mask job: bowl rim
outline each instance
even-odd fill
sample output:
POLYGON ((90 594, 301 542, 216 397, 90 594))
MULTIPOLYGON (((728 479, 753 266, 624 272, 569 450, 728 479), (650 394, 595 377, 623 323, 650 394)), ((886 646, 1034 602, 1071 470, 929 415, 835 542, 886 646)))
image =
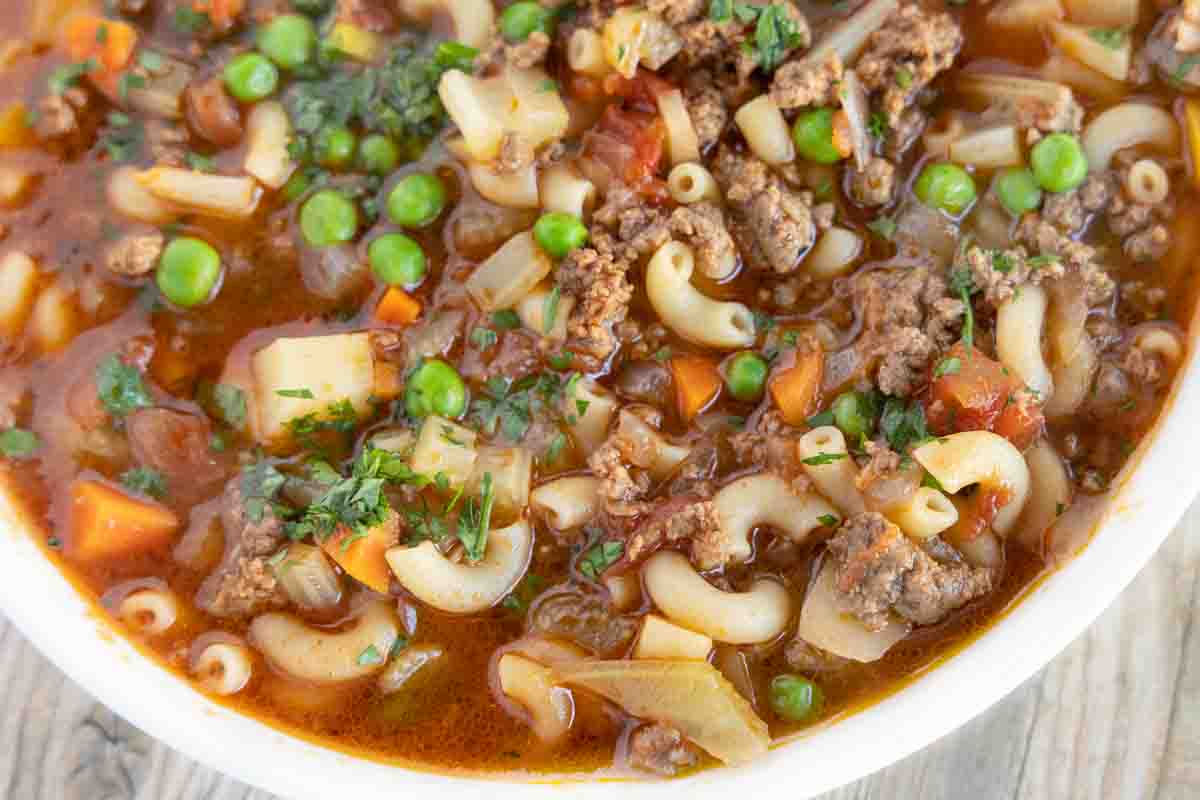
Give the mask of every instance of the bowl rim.
MULTIPOLYGON (((1200 431, 1184 410, 1200 403, 1200 369, 1190 334, 1187 360, 1152 431, 1144 438, 1114 488, 1088 545, 1046 579, 1039 581, 999 620, 970 643, 890 695, 854 713, 776 745, 766 757, 743 767, 713 769, 671 781, 621 781, 620 791, 641 798, 681 789, 705 797, 726 796, 730 790, 776 787, 785 778, 795 797, 809 797, 867 776, 942 738, 997 702, 1048 663, 1090 625, 1147 564, 1200 490, 1200 471, 1184 466, 1200 446, 1200 431)), ((517 773, 486 778, 439 774, 342 752, 302 738, 213 702, 113 630, 34 542, 24 512, 0 486, 0 535, 8 538, 8 557, 0 560, 0 610, 51 661, 98 700, 149 735, 228 776, 288 798, 322 800, 334 792, 433 787, 440 793, 473 798, 485 782, 496 800, 558 794, 566 786, 577 797, 608 797, 613 780, 591 776, 553 778, 517 773)))

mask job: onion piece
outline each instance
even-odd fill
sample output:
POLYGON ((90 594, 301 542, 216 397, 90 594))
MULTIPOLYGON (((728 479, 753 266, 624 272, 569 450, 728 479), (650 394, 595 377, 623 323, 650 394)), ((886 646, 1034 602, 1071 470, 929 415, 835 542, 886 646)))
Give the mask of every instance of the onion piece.
POLYGON ((861 171, 865 169, 871 157, 871 140, 868 127, 869 119, 869 107, 865 91, 854 70, 846 70, 842 80, 842 95, 843 109, 846 113, 849 121, 853 153, 857 169, 861 171))
POLYGON ((767 724, 757 716, 752 707, 730 682, 710 663, 699 661, 617 660, 613 661, 586 661, 554 665, 554 671, 561 682, 587 689, 612 701, 634 716, 664 723, 674 727, 695 744, 726 764, 743 764, 766 754, 770 740, 767 724))

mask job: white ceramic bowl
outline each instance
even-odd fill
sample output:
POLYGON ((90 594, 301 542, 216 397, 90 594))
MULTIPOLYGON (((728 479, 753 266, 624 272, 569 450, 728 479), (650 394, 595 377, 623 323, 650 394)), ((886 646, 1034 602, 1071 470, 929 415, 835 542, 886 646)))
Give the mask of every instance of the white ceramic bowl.
MULTIPOLYGON (((1200 407, 1200 367, 1190 353, 1187 368, 1155 432, 1139 446, 1140 466, 1118 481, 1098 532, 1084 552, 1032 591, 1017 607, 963 651, 892 696, 863 711, 776 748, 765 758, 743 769, 716 769, 674 782, 578 783, 569 788, 572 798, 641 798, 677 792, 692 797, 749 796, 785 785, 793 798, 807 797, 867 775, 937 740, 999 700, 1049 661, 1086 628, 1147 563, 1200 489, 1200 471, 1194 468, 1195 453, 1200 451, 1200 426, 1189 410, 1200 407)), ((4 555, 0 560, 0 608, 48 658, 105 704, 150 735, 231 776, 295 800, 377 796, 477 798, 483 788, 478 780, 425 774, 349 756, 297 739, 211 702, 111 632, 23 531, 12 502, 0 492, 0 534, 4 555)), ((489 800, 562 797, 562 785, 531 785, 514 780, 487 785, 489 800)))

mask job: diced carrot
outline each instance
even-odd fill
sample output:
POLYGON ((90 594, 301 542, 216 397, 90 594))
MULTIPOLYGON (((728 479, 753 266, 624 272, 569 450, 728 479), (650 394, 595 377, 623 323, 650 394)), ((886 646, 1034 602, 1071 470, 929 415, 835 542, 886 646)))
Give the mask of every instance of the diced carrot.
POLYGON ((378 303, 375 313, 376 320, 395 325, 407 325, 416 321, 421 311, 421 303, 403 290, 396 287, 390 287, 378 303))
POLYGON ((192 6, 194 11, 207 14, 215 28, 222 30, 232 25, 245 8, 245 0, 193 0, 192 6))
POLYGON ((814 349, 803 353, 796 353, 794 365, 780 371, 770 379, 769 387, 772 398, 788 424, 796 426, 803 424, 815 411, 824 370, 824 355, 822 351, 814 349))
POLYGON ((155 503, 134 499, 107 485, 95 480, 85 480, 76 483, 72 488, 70 539, 67 545, 67 554, 85 561, 96 561, 137 554, 168 544, 181 524, 179 518, 168 509, 155 503))
POLYGON ((82 62, 92 58, 97 63, 100 73, 116 73, 125 69, 131 62, 138 38, 136 28, 124 22, 106 19, 96 15, 84 14, 71 18, 64 29, 66 51, 75 62, 82 62))
POLYGON ((1189 98, 1184 101, 1184 111, 1185 127, 1189 148, 1193 183, 1200 189, 1200 101, 1189 98))
POLYGON ((35 138, 29 124, 29 116, 25 104, 19 101, 10 104, 0 112, 0 147, 7 148, 16 148, 29 146, 35 143, 35 138))
POLYGON ((853 152, 853 141, 848 114, 843 110, 839 110, 833 114, 832 123, 832 144, 842 157, 849 157, 853 152))
POLYGON ((670 362, 673 377, 678 410, 681 418, 685 423, 689 422, 716 398, 722 385, 722 379, 717 366, 712 360, 706 357, 693 355, 674 356, 670 362))
POLYGON ((380 399, 388 400, 399 396, 403 390, 403 383, 401 371, 395 363, 376 359, 374 373, 374 384, 373 395, 380 399))
POLYGON ((150 372, 158 384, 169 391, 185 394, 183 390, 190 385, 197 374, 199 366, 194 357, 186 353, 170 348, 157 348, 149 366, 150 372))
POLYGON ((346 540, 351 534, 348 528, 340 528, 322 544, 324 550, 347 574, 379 593, 386 594, 389 589, 391 573, 384 555, 387 549, 395 544, 396 517, 392 517, 388 522, 371 529, 365 537, 354 539, 347 544, 346 540))

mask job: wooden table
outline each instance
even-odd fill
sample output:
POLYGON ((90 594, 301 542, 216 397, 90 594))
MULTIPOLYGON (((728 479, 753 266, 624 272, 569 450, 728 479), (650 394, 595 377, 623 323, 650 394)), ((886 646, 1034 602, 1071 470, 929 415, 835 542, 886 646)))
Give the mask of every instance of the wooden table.
MULTIPOLYGON (((1064 800, 1068 798, 1175 800, 1200 797, 1200 503, 1193 507, 1159 554, 1100 620, 1053 663, 988 712, 927 749, 872 776, 825 796, 822 800, 1008 800, 1064 800)), ((89 697, 37 652, 0 617, 0 798, 8 800, 268 800, 269 796, 205 768, 143 734, 89 697)))

